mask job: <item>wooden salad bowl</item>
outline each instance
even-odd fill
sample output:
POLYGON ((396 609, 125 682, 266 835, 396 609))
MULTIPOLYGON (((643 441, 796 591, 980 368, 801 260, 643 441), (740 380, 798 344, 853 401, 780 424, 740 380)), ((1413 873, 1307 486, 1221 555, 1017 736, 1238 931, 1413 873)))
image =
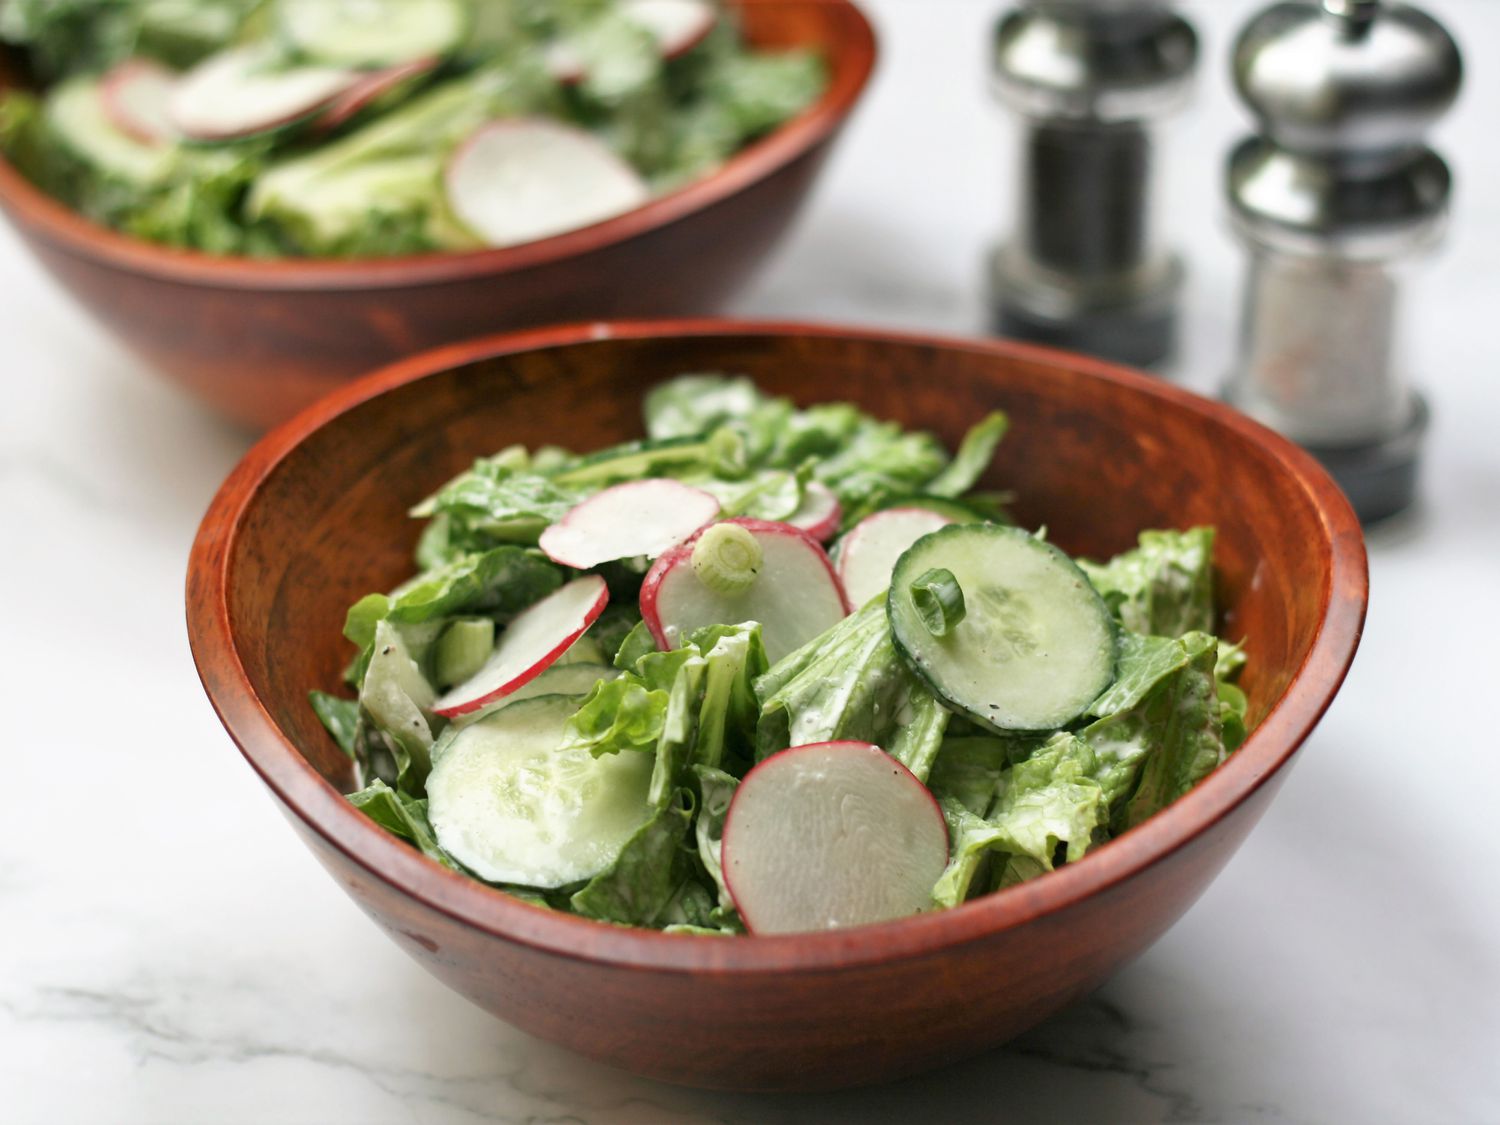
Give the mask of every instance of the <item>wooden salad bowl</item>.
MULTIPOLYGON (((791 223, 872 71, 876 52, 873 29, 850 0, 735 0, 748 41, 762 48, 813 47, 828 61, 829 83, 818 103, 708 176, 614 219, 518 247, 367 260, 255 260, 175 250, 129 237, 94 223, 42 192, 0 157, 0 206, 38 259, 98 319, 143 360, 225 415, 259 429, 283 419, 351 377, 414 352, 489 332, 588 317, 654 316, 712 312, 743 282, 791 223)), ((0 90, 22 84, 18 69, 0 66, 0 90)))
POLYGON ((804 1090, 884 1081, 960 1059, 998 1045, 1083 996, 1158 938, 1206 888, 1265 810, 1295 753, 1330 704, 1356 652, 1368 595, 1361 526, 1325 471, 1291 443, 1222 405, 1106 363, 1019 344, 924 338, 850 329, 711 321, 582 325, 497 337, 420 355, 344 387, 264 438, 229 477, 209 509, 192 552, 186 595, 190 639, 203 684, 228 731, 320 862, 393 940, 443 981, 507 1022, 590 1057, 659 1080, 725 1089, 804 1090), (1223 635, 1248 639, 1251 737, 1227 762, 1167 810, 1060 871, 952 910, 844 931, 768 937, 693 937, 627 929, 536 908, 436 865, 359 814, 341 796, 353 786, 349 764, 307 706, 309 688, 337 690, 350 650, 339 634, 347 605, 408 576, 418 526, 406 509, 474 458, 512 443, 560 443, 581 451, 640 436, 640 398, 652 382, 686 371, 742 372, 801 403, 848 399, 877 416, 932 430, 951 446, 978 416, 1000 407, 1013 421, 984 486, 1016 490, 1015 516, 1073 552, 1103 557, 1131 546, 1141 528, 1215 524, 1223 635))

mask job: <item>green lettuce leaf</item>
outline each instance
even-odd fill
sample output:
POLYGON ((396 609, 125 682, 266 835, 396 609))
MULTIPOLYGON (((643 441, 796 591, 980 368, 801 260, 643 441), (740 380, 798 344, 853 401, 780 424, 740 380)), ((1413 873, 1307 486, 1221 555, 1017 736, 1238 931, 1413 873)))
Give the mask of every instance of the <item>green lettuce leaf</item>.
POLYGON ((637 751, 654 752, 665 723, 669 691, 649 690, 635 676, 622 676, 617 679, 599 682, 567 724, 561 749, 568 750, 586 749, 596 757, 608 753, 637 751))
POLYGON ((1002 416, 991 416, 978 425, 965 440, 962 460, 950 470, 950 457, 930 433, 904 431, 899 425, 874 419, 847 403, 819 404, 800 411, 787 399, 767 397, 746 378, 691 374, 659 385, 648 394, 645 409, 648 432, 656 440, 685 440, 727 430, 742 436, 748 465, 754 471, 808 472, 840 497, 846 527, 897 498, 932 491, 927 485, 935 480, 947 495, 956 495, 984 469, 1005 425, 1002 416))
POLYGON ((641 658, 658 650, 654 638, 644 620, 638 620, 624 636, 617 646, 612 662, 618 670, 633 672, 641 658))
MULTIPOLYGON (((716 769, 729 762, 743 767, 751 754, 750 737, 759 707, 751 685, 768 667, 757 623, 730 626, 714 625, 692 633, 682 647, 668 652, 646 649, 632 662, 616 660, 624 669, 621 677, 597 684, 567 724, 566 745, 599 754, 627 751, 651 751, 656 754, 650 796, 659 807, 688 782, 688 772, 693 765, 716 769)), ((642 629, 640 641, 628 643, 632 652, 643 648, 646 635, 642 629)))
POLYGON ((309 692, 309 701, 319 719, 339 746, 351 759, 355 758, 357 741, 359 734, 360 710, 357 701, 343 699, 317 690, 309 692))
POLYGON ((1219 712, 1222 735, 1226 754, 1237 750, 1244 742, 1248 734, 1247 718, 1248 700, 1244 692, 1236 685, 1221 680, 1217 685, 1219 712))
POLYGON ((989 414, 966 433, 954 458, 941 472, 926 484, 925 491, 932 496, 951 498, 961 496, 975 485, 993 460, 994 453, 1009 426, 1008 416, 999 410, 989 414))
POLYGON ((244 194, 266 165, 264 145, 247 144, 230 149, 202 151, 182 149, 173 178, 160 191, 138 201, 115 219, 122 232, 148 241, 220 255, 271 256, 281 251, 272 233, 246 221, 240 211, 244 194))
MULTIPOLYGON (((1029 757, 1002 771, 994 808, 987 817, 976 813, 970 804, 954 795, 939 798, 950 829, 950 863, 934 889, 934 900, 941 906, 954 906, 969 897, 987 859, 994 855, 1000 863, 991 885, 1004 886, 1049 871, 1060 861, 1072 862, 1082 857, 1094 844, 1108 835, 1109 807, 1102 788, 1095 779, 1096 761, 1092 748, 1075 736, 1062 731, 1048 740, 1029 757)), ((1002 750, 992 747, 985 749, 994 764, 1002 750)))
POLYGON ((744 479, 730 481, 715 477, 686 477, 686 482, 715 496, 721 503, 721 518, 741 517, 782 522, 793 514, 802 503, 806 482, 811 474, 811 465, 797 471, 775 469, 759 470, 744 479))
POLYGON ((396 762, 396 788, 410 794, 420 793, 431 765, 430 754, 436 732, 432 729, 437 721, 431 710, 437 695, 423 674, 397 627, 387 620, 376 625, 369 664, 360 687, 359 703, 374 726, 385 735, 396 762))
POLYGON ((728 422, 749 418, 770 401, 751 380, 743 376, 729 377, 717 374, 687 374, 658 384, 646 393, 643 409, 648 439, 658 441, 702 436, 728 422))
POLYGON ((413 510, 413 516, 446 516, 448 539, 472 543, 497 541, 534 544, 541 531, 561 518, 586 495, 580 490, 564 487, 545 476, 512 467, 500 460, 483 458, 476 461, 472 469, 455 478, 413 510))
POLYGON ((1045 742, 1047 736, 1007 735, 960 735, 944 738, 928 779, 928 786, 936 797, 957 802, 977 817, 987 816, 1004 790, 1010 765, 1028 757, 1045 742))
POLYGON ((617 660, 626 641, 635 634, 637 627, 645 628, 638 607, 638 598, 623 604, 615 600, 608 604, 587 634, 598 648, 602 662, 611 663, 617 660))
POLYGON ((1103 789, 1094 776, 1098 764, 1091 746, 1076 736, 1064 732, 1053 736, 1031 756, 1012 767, 1005 789, 988 819, 1004 831, 1003 849, 1010 855, 1028 857, 1045 870, 1051 870, 1059 850, 1070 863, 1082 857, 1095 841, 1095 833, 1107 831, 1110 809, 1103 789))
POLYGON ((459 557, 405 583, 391 594, 386 618, 398 624, 423 623, 459 614, 481 613, 502 618, 512 616, 561 587, 563 572, 539 552, 516 546, 502 546, 482 553, 459 557))
POLYGON ((426 799, 413 797, 395 790, 379 779, 364 788, 348 796, 349 802, 394 835, 414 845, 424 854, 453 870, 460 870, 459 866, 439 845, 428 818, 426 799))
POLYGON ((691 874, 684 844, 692 818, 691 794, 681 790, 629 839, 610 869, 596 877, 571 897, 570 904, 577 913, 600 920, 635 926, 653 926, 691 874))
POLYGON ((896 651, 891 636, 883 599, 875 599, 811 642, 788 655, 755 681, 754 689, 761 706, 756 724, 755 754, 757 761, 790 746, 844 739, 869 742, 883 747, 924 782, 942 743, 950 714, 908 670, 896 651))
POLYGON ((697 728, 697 710, 702 697, 702 687, 706 672, 706 662, 693 648, 679 664, 668 695, 668 703, 656 749, 656 755, 648 795, 650 802, 658 808, 665 806, 679 790, 681 781, 691 762, 693 743, 697 728))
POLYGON ((909 692, 909 675, 893 646, 883 599, 876 599, 806 645, 783 658, 756 682, 755 690, 762 706, 755 739, 757 761, 790 746, 845 739, 881 744, 894 730, 899 707, 909 692))
POLYGON ((818 462, 814 477, 838 494, 844 510, 844 527, 881 508, 892 496, 928 491, 926 484, 944 470, 950 459, 941 445, 930 433, 903 431, 899 425, 866 420, 849 436, 838 451, 818 462))
POLYGON ((0 39, 28 48, 30 62, 39 76, 50 81, 73 73, 99 72, 138 53, 181 69, 231 42, 261 0, 12 0, 0 5, 0 39))
POLYGON ((951 714, 925 687, 913 679, 908 679, 905 696, 898 705, 895 727, 885 747, 893 757, 907 767, 918 780, 926 783, 942 746, 951 714))
POLYGON ((1214 531, 1212 527, 1197 527, 1187 531, 1157 530, 1141 532, 1138 547, 1101 564, 1079 559, 1080 566, 1125 628, 1138 633, 1174 637, 1192 631, 1213 632, 1214 620, 1212 564, 1214 531))
POLYGON ((1135 708, 1166 679, 1183 669, 1205 644, 1214 640, 1200 633, 1186 639, 1122 632, 1118 637, 1116 680, 1089 707, 1086 714, 1097 717, 1107 717, 1135 708))
POLYGON ((1214 668, 1217 655, 1217 641, 1204 633, 1191 633, 1171 643, 1179 648, 1183 661, 1130 707, 1083 727, 1078 736, 1096 755, 1095 775, 1112 810, 1112 830, 1119 832, 1136 825, 1186 792, 1226 757, 1214 668))
POLYGON ((695 828, 695 834, 699 860, 717 890, 719 918, 732 918, 737 916, 736 908, 723 874, 721 855, 723 830, 730 804, 739 781, 731 775, 709 766, 695 765, 692 771, 699 787, 700 799, 695 828))
POLYGON ((826 81, 826 67, 821 58, 811 51, 787 50, 774 53, 739 53, 727 58, 708 76, 704 98, 722 105, 743 138, 748 139, 768 131, 812 104, 820 95, 826 81))
POLYGON ((1004 830, 974 812, 961 801, 951 798, 940 798, 940 804, 948 827, 950 843, 949 863, 933 889, 934 904, 941 908, 952 908, 966 901, 983 864, 989 860, 990 853, 1005 840, 1004 830))

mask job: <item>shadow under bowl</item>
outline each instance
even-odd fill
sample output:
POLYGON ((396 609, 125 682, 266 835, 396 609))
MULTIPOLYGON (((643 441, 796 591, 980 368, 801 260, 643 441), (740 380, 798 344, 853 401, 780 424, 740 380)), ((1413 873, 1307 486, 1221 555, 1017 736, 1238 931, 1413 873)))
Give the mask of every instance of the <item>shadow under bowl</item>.
MULTIPOLYGON (((581 318, 694 314, 716 310, 740 286, 788 228, 870 76, 876 53, 873 29, 849 0, 736 0, 747 40, 760 48, 809 47, 827 59, 829 82, 820 100, 801 115, 739 153, 713 174, 605 222, 518 247, 381 259, 264 261, 178 250, 131 238, 90 221, 41 191, 0 158, 0 207, 43 266, 137 356, 225 416, 258 429, 282 420, 348 379, 400 357, 484 333, 581 318)), ((16 66, 0 67, 0 91, 23 84, 16 66)))
POLYGON ((1087 993, 1158 938, 1206 888, 1260 816, 1344 678, 1359 640, 1368 590, 1360 524, 1321 467, 1289 442, 1224 406, 1105 363, 1032 347, 806 326, 685 321, 564 327, 470 343, 412 359, 344 388, 263 439, 229 478, 208 511, 192 554, 187 591, 189 633, 203 683, 226 727, 301 836, 343 888, 405 950, 446 983, 509 1023, 598 1060, 665 1081, 730 1089, 801 1090, 879 1082, 955 1061, 1003 1042, 1087 993), (344 801, 351 769, 307 706, 308 688, 336 689, 349 652, 339 633, 347 605, 406 577, 417 529, 405 510, 476 456, 515 442, 588 449, 638 436, 641 395, 653 383, 683 371, 738 371, 801 403, 847 399, 875 415, 933 431, 951 446, 984 411, 1006 409, 1014 423, 983 485, 1017 491, 1016 516, 1072 552, 1102 557, 1132 546, 1141 528, 1215 524, 1223 634, 1248 638, 1251 661, 1243 679, 1254 729, 1245 745, 1190 793, 1150 820, 1059 871, 950 911, 845 931, 759 938, 703 938, 624 929, 539 909, 439 867, 379 828, 344 801))

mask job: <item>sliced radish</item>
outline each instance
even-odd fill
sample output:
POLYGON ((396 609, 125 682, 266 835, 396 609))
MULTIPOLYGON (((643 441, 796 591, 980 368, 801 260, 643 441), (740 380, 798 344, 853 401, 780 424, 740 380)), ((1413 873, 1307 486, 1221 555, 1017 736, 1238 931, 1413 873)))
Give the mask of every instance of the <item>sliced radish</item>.
POLYGON ((726 883, 746 927, 756 933, 795 933, 867 924, 908 916, 933 908, 932 890, 947 865, 949 839, 944 818, 936 799, 907 768, 871 743, 839 741, 793 747, 764 760, 746 775, 731 801, 723 834, 721 857, 726 883))
POLYGON ((585 576, 567 584, 518 615, 505 630, 491 657, 478 673, 437 699, 432 710, 449 718, 482 708, 525 685, 554 663, 598 617, 609 600, 605 581, 597 576, 585 576))
MULTIPOLYGON (((717 23, 717 15, 712 5, 701 0, 622 0, 618 9, 621 14, 643 28, 650 34, 663 58, 670 61, 686 53, 701 43, 717 23)), ((586 67, 578 49, 567 38, 553 41, 546 54, 546 64, 550 73, 560 82, 570 85, 580 82, 585 75, 586 67)))
POLYGON ((445 172, 447 195, 454 214, 476 237, 493 246, 510 246, 584 227, 638 207, 650 198, 649 187, 634 169, 591 134, 550 120, 518 118, 493 122, 480 128, 458 147, 445 172))
POLYGON ((170 101, 177 82, 176 74, 158 63, 143 59, 132 59, 117 66, 101 79, 100 92, 106 117, 120 130, 143 144, 162 145, 177 139, 179 133, 172 121, 169 109, 170 101))
POLYGON ((321 110, 360 81, 359 72, 340 68, 313 66, 276 69, 276 52, 261 44, 224 50, 206 59, 179 79, 169 100, 169 116, 173 125, 186 137, 204 141, 226 140, 265 132, 297 121, 321 110))
POLYGON ((717 13, 712 5, 701 0, 623 0, 620 6, 621 14, 650 32, 664 58, 670 60, 681 56, 699 44, 710 32, 717 21, 717 13))
POLYGON ((873 514, 862 520, 843 537, 838 546, 837 570, 852 604, 858 608, 888 588, 895 562, 917 539, 955 521, 929 509, 911 507, 887 509, 873 514))
POLYGON ((611 560, 640 557, 655 558, 680 543, 718 516, 720 505, 713 495, 671 479, 647 479, 609 487, 571 509, 540 536, 539 547, 554 561, 583 571, 611 560))
POLYGON ((788 524, 742 518, 711 525, 688 541, 660 556, 647 575, 640 590, 641 615, 662 649, 678 648, 689 634, 707 625, 759 621, 767 657, 773 663, 836 624, 848 613, 848 603, 828 557, 811 535, 788 524), (756 559, 730 559, 730 569, 743 572, 737 575, 718 575, 705 569, 705 549, 726 538, 725 528, 740 528, 756 559))
POLYGON ((316 127, 322 131, 331 131, 340 127, 377 100, 406 82, 428 74, 439 64, 437 58, 425 58, 367 73, 363 75, 343 93, 337 96, 317 120, 316 127))
POLYGON ((797 510, 785 521, 805 531, 821 542, 826 542, 837 532, 842 515, 842 508, 837 495, 823 484, 815 481, 809 483, 804 491, 803 499, 797 510))

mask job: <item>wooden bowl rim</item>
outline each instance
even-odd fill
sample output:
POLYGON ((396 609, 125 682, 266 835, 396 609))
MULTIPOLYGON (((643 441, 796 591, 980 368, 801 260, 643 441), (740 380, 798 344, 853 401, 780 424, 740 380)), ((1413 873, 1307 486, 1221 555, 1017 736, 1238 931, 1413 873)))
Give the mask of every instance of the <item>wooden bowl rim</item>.
POLYGON ((504 334, 440 348, 383 368, 335 391, 262 438, 231 473, 211 503, 192 549, 187 580, 187 626, 199 677, 224 726, 254 769, 282 803, 327 843, 376 879, 468 927, 554 955, 593 962, 686 974, 818 972, 923 956, 1020 926, 1067 908, 1141 873, 1215 826, 1286 764, 1325 712, 1348 671, 1360 638, 1368 597, 1366 554, 1360 525, 1343 494, 1314 459, 1291 442, 1225 405, 1113 364, 1030 345, 799 323, 688 319, 577 324, 504 334), (949 910, 844 931, 722 940, 628 929, 534 907, 434 863, 357 811, 304 759, 258 698, 236 651, 229 620, 230 565, 244 517, 272 472, 306 437, 346 412, 394 388, 477 361, 601 340, 781 336, 914 345, 1055 367, 1128 388, 1247 438, 1285 468, 1318 513, 1331 557, 1321 596, 1325 612, 1313 644, 1279 702, 1234 755, 1183 798, 1121 837, 1046 876, 949 910))
POLYGON ((615 218, 515 247, 436 252, 390 258, 262 260, 167 247, 123 234, 89 219, 40 190, 0 155, 0 203, 15 215, 19 224, 76 256, 161 280, 240 291, 379 290, 418 284, 446 283, 520 272, 611 247, 682 220, 767 179, 830 138, 854 108, 874 68, 877 52, 874 29, 853 0, 734 0, 739 7, 814 8, 831 12, 841 23, 829 50, 832 73, 822 96, 813 106, 730 158, 720 169, 615 218))

